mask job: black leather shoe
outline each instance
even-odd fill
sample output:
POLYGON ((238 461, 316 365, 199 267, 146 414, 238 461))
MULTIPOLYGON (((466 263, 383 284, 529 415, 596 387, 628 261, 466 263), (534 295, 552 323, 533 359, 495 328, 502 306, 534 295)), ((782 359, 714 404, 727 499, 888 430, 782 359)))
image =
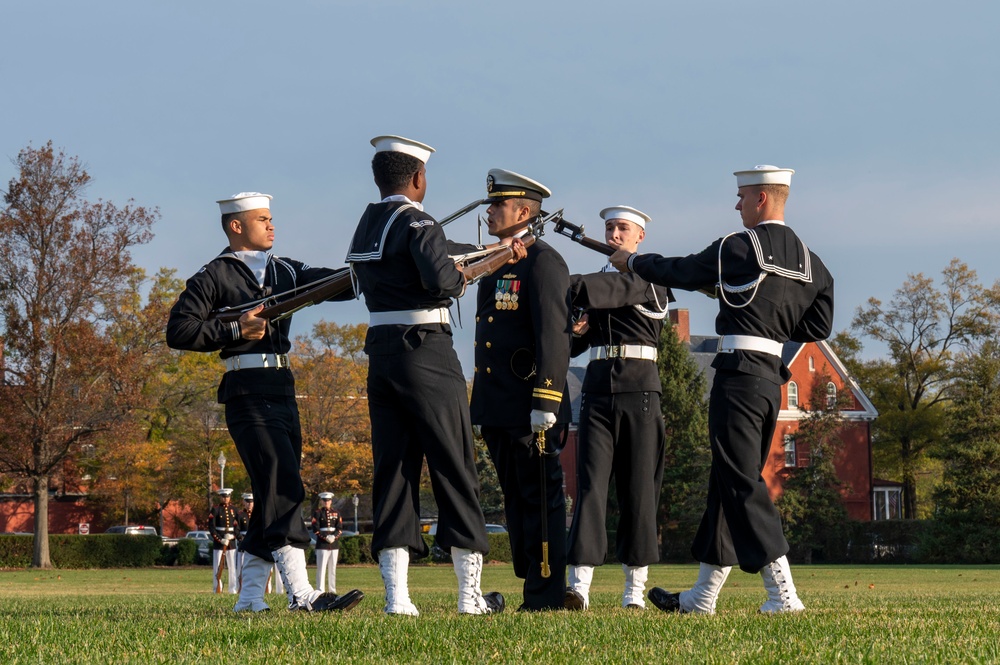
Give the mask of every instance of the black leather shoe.
POLYGON ((585 609, 585 601, 583 595, 571 588, 567 588, 565 593, 564 606, 565 609, 573 611, 581 611, 585 609))
POLYGON ((666 612, 671 612, 684 613, 680 606, 679 593, 672 593, 658 587, 654 587, 649 592, 647 596, 651 603, 659 609, 666 612))
POLYGON ((494 614, 502 613, 505 608, 505 598, 500 592, 495 591, 484 594, 484 597, 489 613, 494 614))
POLYGON ((628 604, 625 609, 634 610, 645 610, 645 607, 642 606, 637 604, 628 604))
POLYGON ((347 611, 353 608, 360 603, 364 596, 363 592, 356 589, 340 595, 330 592, 323 593, 317 599, 313 601, 311 611, 347 611))

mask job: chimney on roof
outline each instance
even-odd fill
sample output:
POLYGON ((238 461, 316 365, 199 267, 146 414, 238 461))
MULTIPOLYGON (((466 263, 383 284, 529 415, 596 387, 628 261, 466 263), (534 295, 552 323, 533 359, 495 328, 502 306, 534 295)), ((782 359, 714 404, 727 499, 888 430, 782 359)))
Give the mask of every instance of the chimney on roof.
POLYGON ((689 310, 685 309, 673 309, 669 310, 669 316, 679 340, 685 343, 690 343, 690 333, 689 310))

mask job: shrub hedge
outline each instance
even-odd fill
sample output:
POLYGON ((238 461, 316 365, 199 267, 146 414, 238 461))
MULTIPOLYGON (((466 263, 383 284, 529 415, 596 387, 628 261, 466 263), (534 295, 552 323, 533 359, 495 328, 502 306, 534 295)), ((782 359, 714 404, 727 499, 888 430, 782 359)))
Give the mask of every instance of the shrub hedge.
MULTIPOLYGON (((159 536, 138 536, 117 534, 84 535, 66 534, 50 534, 49 539, 50 557, 53 567, 85 569, 100 568, 143 567, 156 565, 161 561, 163 544, 159 536)), ((0 537, 0 568, 25 568, 30 566, 33 553, 33 536, 29 535, 0 537)))
MULTIPOLYGON (((977 547, 971 554, 956 545, 950 531, 934 521, 890 520, 873 522, 850 522, 843 525, 842 535, 831 536, 826 543, 811 552, 813 563, 849 563, 858 564, 881 563, 1000 563, 1000 553, 994 533, 984 534, 983 542, 990 545, 977 547)), ((181 539, 173 546, 164 545, 158 536, 53 534, 49 536, 50 555, 53 566, 59 568, 113 568, 161 565, 192 565, 197 561, 197 545, 193 540, 181 539)), ((2 535, 0 539, 0 568, 25 568, 30 566, 33 552, 33 535, 2 535)), ((361 534, 342 539, 339 564, 375 564, 371 551, 372 534, 361 534)), ((495 562, 512 562, 508 534, 488 534, 490 549, 484 560, 495 562)), ((425 535, 424 539, 432 554, 421 562, 450 563, 450 553, 434 547, 434 537, 425 535)), ((307 553, 307 560, 315 562, 312 548, 307 553)), ((610 550, 614 548, 614 534, 610 534, 610 550)), ((614 559, 612 551, 608 563, 614 559)))

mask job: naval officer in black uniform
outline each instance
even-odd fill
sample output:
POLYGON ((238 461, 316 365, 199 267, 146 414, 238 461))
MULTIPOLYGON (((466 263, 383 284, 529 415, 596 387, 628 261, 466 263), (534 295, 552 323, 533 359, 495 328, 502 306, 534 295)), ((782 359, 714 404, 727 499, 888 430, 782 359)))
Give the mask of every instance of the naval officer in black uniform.
MULTIPOLYGON (((569 400, 565 392, 572 330, 568 302, 569 275, 565 260, 548 244, 538 239, 529 247, 525 259, 496 271, 478 284, 474 384, 471 401, 472 422, 480 428, 497 472, 503 493, 515 574, 524 580, 522 610, 561 609, 566 602, 582 609, 582 598, 567 598, 565 582, 566 550, 565 505, 562 468, 558 456, 570 418, 569 400), (543 433, 546 449, 542 457, 536 444, 538 433, 543 433), (548 566, 543 573, 543 541, 548 543, 548 566)), ((524 234, 528 225, 539 217, 542 199, 550 195, 549 189, 536 181, 505 169, 492 169, 487 177, 488 233, 502 239, 524 234)))
POLYGON ((385 614, 419 615, 408 593, 407 573, 410 556, 425 557, 429 552, 420 532, 418 493, 422 463, 426 460, 439 511, 437 543, 452 555, 459 587, 458 610, 464 614, 490 614, 504 610, 504 597, 495 591, 484 596, 479 588, 483 557, 489 547, 479 496, 466 384, 452 340, 449 305, 465 292, 466 280, 451 258, 443 230, 421 205, 427 191, 426 163, 434 148, 403 137, 387 135, 371 139, 376 151, 371 168, 382 200, 368 205, 356 229, 347 258, 371 316, 364 349, 369 357, 367 392, 372 430, 374 525, 371 553, 379 562, 386 593, 385 614))
POLYGON ((779 516, 760 473, 770 448, 780 406, 780 388, 791 376, 780 355, 784 341, 813 342, 827 338, 832 330, 834 280, 823 263, 784 222, 784 211, 793 170, 764 165, 737 172, 738 209, 746 230, 723 237, 698 254, 672 258, 619 251, 610 259, 618 269, 629 270, 654 283, 688 290, 718 288, 719 313, 715 330, 721 336, 719 352, 712 364, 716 371, 710 397, 709 422, 712 457, 707 507, 691 550, 701 564, 698 581, 691 589, 675 595, 655 587, 648 596, 656 606, 667 611, 714 613, 718 593, 734 564, 750 574, 760 572, 769 598, 759 609, 763 612, 793 612, 805 609, 795 590, 786 556, 788 549, 779 516))
MULTIPOLYGON (((577 452, 578 495, 569 538, 569 585, 583 596, 587 607, 594 567, 604 564, 608 550, 606 516, 609 482, 614 474, 620 513, 616 549, 625 577, 622 607, 644 608, 645 587, 649 565, 660 560, 656 524, 664 460, 665 432, 660 406, 661 384, 657 364, 657 346, 667 316, 670 293, 665 287, 653 285, 636 275, 618 273, 609 264, 599 273, 572 276, 571 298, 573 307, 586 310, 574 327, 573 357, 590 350, 590 359, 584 379, 577 452)), ((607 245, 634 253, 645 237, 649 216, 631 206, 615 206, 601 210, 607 245)))
POLYGON ((273 256, 274 227, 270 210, 271 195, 246 192, 218 201, 229 246, 187 281, 186 287, 171 310, 165 335, 170 348, 206 352, 218 351, 227 366, 218 389, 218 400, 225 405, 226 424, 249 476, 256 502, 241 549, 245 552, 240 595, 234 610, 263 611, 269 609, 264 600, 264 587, 273 561, 280 571, 289 600, 289 608, 310 611, 351 609, 364 596, 357 589, 340 597, 315 591, 308 580, 304 553, 311 540, 300 515, 305 493, 299 469, 302 443, 293 376, 288 363, 290 317, 275 322, 257 316, 263 304, 243 314, 238 321, 221 322, 210 314, 221 307, 240 307, 268 296, 306 285, 334 273, 331 269, 311 267, 293 259, 273 256))

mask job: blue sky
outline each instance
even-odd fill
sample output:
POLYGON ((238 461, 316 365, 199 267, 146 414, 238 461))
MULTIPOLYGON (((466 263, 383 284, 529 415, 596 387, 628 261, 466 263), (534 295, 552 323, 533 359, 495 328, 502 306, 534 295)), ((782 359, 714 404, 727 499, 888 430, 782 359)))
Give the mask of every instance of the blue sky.
MULTIPOLYGON (((7 3, 0 26, 0 78, 3 82, 0 181, 14 176, 11 160, 23 146, 49 141, 82 159, 94 179, 89 196, 160 208, 154 242, 135 251, 135 259, 151 272, 164 265, 186 278, 224 246, 215 200, 245 189, 270 193, 277 230, 276 252, 318 265, 340 266, 359 215, 377 193, 370 179, 371 136, 399 133, 430 144, 428 211, 441 217, 482 194, 488 168, 507 168, 535 178, 554 190, 548 208, 564 208, 568 218, 600 237, 599 209, 613 204, 633 205, 654 217, 643 250, 665 254, 690 254, 739 226, 732 171, 764 162, 796 169, 786 220, 825 261, 837 280, 836 330, 848 328, 855 309, 872 296, 887 300, 912 272, 936 277, 953 257, 967 262, 987 285, 1000 278, 1000 226, 993 197, 1000 174, 1000 48, 995 36, 1000 4, 988 2, 730 2, 465 2, 331 1, 34 2, 7 3)), ((368 321, 362 303, 323 305, 295 316, 299 334, 321 318, 350 324, 368 321)), ((700 295, 680 294, 678 305, 690 309, 694 334, 711 334, 715 305, 700 295)), ((467 376, 472 374, 472 297, 465 297, 456 343, 467 376)), ((551 235, 575 273, 599 268, 601 256, 551 235)), ((463 242, 476 238, 475 217, 470 215, 448 227, 448 236, 463 242)))

